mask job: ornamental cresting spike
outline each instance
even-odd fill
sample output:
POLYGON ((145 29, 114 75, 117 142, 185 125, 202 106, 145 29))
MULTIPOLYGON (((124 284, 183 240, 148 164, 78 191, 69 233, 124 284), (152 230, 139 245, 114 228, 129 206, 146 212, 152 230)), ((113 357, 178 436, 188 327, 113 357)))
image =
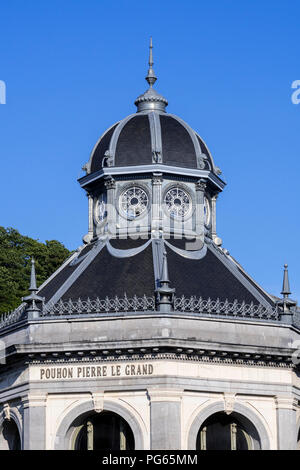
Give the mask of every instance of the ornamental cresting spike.
POLYGON ((35 318, 39 317, 40 309, 37 307, 36 302, 43 302, 44 300, 45 299, 37 295, 38 288, 37 287, 36 281, 35 266, 35 262, 33 257, 32 256, 31 265, 31 272, 30 285, 28 290, 30 291, 30 295, 22 298, 22 301, 26 303, 27 304, 26 311, 28 315, 28 318, 35 318))

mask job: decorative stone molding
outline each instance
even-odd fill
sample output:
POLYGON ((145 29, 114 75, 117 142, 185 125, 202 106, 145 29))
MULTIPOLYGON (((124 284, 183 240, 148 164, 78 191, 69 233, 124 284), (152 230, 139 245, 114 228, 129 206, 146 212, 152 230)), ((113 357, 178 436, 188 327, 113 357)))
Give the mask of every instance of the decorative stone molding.
POLYGON ((104 155, 104 157, 102 161, 102 166, 105 167, 105 166, 110 167, 113 165, 113 154, 109 151, 111 150, 107 150, 104 155))
POLYGON ((278 397, 278 395, 275 399, 276 409, 287 409, 295 411, 299 409, 298 406, 298 401, 296 398, 292 397, 278 397))
POLYGON ((204 192, 207 186, 207 183, 205 179, 202 178, 198 180, 196 184, 196 191, 199 191, 204 192))
POLYGON ((94 405, 94 409, 96 413, 99 413, 103 411, 104 407, 104 393, 93 393, 92 396, 94 405))
POLYGON ((234 393, 224 393, 224 410, 227 415, 230 415, 233 411, 236 398, 236 394, 234 393))
POLYGON ((47 397, 46 393, 45 395, 36 395, 28 394, 27 396, 23 397, 21 401, 22 401, 23 409, 25 409, 31 407, 42 407, 46 406, 47 397))
POLYGON ((11 417, 10 409, 10 405, 7 403, 6 402, 3 406, 3 411, 4 419, 10 421, 11 417))
POLYGON ((153 185, 161 185, 162 183, 162 173, 153 173, 152 182, 153 185))
POLYGON ((207 161, 207 157, 205 153, 204 155, 203 153, 198 156, 197 157, 197 168, 201 169, 201 170, 205 169, 206 166, 205 161, 207 161))
POLYGON ((115 189, 116 185, 116 183, 115 179, 109 176, 108 176, 106 177, 105 178, 105 183, 104 183, 106 188, 108 189, 106 190, 115 189))
POLYGON ((161 346, 148 344, 141 347, 109 347, 109 345, 103 346, 101 350, 97 350, 96 345, 94 350, 91 345, 87 349, 83 348, 70 351, 45 352, 37 351, 33 353, 28 353, 27 357, 28 363, 33 365, 44 364, 52 365, 56 363, 63 364, 69 364, 83 362, 93 363, 98 361, 105 362, 123 362, 145 360, 175 360, 181 362, 192 362, 221 365, 241 365, 244 367, 267 367, 285 369, 291 370, 295 368, 292 362, 290 355, 283 356, 271 355, 268 352, 259 354, 255 352, 217 350, 215 349, 204 350, 199 347, 189 348, 180 344, 174 346, 162 344, 161 346))
POLYGON ((171 402, 169 401, 176 402, 180 402, 182 399, 184 391, 182 388, 181 390, 175 389, 177 390, 171 389, 148 389, 147 392, 151 402, 171 402))
POLYGON ((152 162, 155 163, 162 163, 162 158, 161 151, 157 150, 152 150, 152 162))

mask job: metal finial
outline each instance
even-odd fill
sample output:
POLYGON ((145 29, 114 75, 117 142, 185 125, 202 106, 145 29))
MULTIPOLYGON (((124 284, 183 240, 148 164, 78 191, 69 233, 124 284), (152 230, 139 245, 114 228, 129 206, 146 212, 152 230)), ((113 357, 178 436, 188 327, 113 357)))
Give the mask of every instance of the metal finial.
POLYGON ((153 63, 153 55, 152 51, 153 47, 152 42, 152 37, 150 37, 149 54, 149 66, 152 67, 153 63))
POLYGON ((157 78, 153 69, 153 57, 152 48, 153 50, 152 42, 152 38, 151 36, 150 40, 149 65, 148 73, 146 77, 146 81, 148 82, 149 86, 148 90, 137 98, 135 101, 135 105, 137 106, 137 112, 152 111, 158 111, 165 112, 165 109, 169 102, 153 88, 154 83, 156 82, 157 78))
POLYGON ((288 266, 286 263, 284 266, 284 270, 283 285, 281 294, 286 298, 291 294, 289 281, 288 270, 288 266))
POLYGON ((153 54, 152 50, 153 48, 152 41, 152 37, 150 37, 149 56, 149 64, 148 75, 146 76, 146 80, 152 89, 152 85, 153 86, 157 79, 157 78, 153 69, 154 62, 153 61, 153 54))

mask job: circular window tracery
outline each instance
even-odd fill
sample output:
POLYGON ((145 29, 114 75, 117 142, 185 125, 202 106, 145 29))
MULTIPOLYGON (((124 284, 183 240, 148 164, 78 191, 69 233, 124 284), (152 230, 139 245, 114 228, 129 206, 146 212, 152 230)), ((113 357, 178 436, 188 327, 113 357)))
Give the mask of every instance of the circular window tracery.
POLYGON ((147 209, 149 201, 147 193, 141 187, 137 186, 132 186, 127 189, 121 194, 120 199, 120 207, 121 211, 126 217, 130 219, 134 219, 143 214, 147 209))
POLYGON ((183 189, 179 187, 173 187, 166 192, 165 199, 165 203, 168 213, 172 216, 178 218, 183 218, 187 216, 190 212, 192 207, 192 201, 190 195, 183 189))

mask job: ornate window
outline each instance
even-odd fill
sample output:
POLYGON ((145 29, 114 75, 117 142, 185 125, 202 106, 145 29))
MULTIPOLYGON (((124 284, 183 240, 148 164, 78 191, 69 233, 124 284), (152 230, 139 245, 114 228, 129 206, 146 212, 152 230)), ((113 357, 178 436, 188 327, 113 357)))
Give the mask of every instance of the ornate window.
POLYGON ((132 186, 123 191, 120 197, 120 210, 123 215, 129 219, 134 219, 145 213, 148 207, 149 201, 148 196, 145 190, 138 186, 132 186))
POLYGON ((173 217, 182 219, 189 215, 191 211, 192 207, 192 201, 191 197, 188 192, 183 189, 179 187, 173 187, 166 192, 164 200, 166 208, 169 214, 173 217))
POLYGON ((208 201, 207 197, 204 197, 204 208, 205 224, 208 226, 210 223, 210 217, 211 217, 209 201, 208 201))
POLYGON ((231 415, 227 415, 224 413, 216 413, 207 419, 200 428, 197 439, 197 449, 204 450, 251 450, 253 447, 251 437, 239 420, 231 415))
POLYGON ((97 218, 99 222, 103 222, 107 216, 107 198, 106 193, 102 193, 99 198, 97 202, 96 209, 96 218, 97 218))
POLYGON ((134 436, 127 422, 120 416, 114 413, 105 411, 99 414, 95 414, 86 418, 80 427, 75 437, 74 448, 76 450, 134 450, 134 436))

